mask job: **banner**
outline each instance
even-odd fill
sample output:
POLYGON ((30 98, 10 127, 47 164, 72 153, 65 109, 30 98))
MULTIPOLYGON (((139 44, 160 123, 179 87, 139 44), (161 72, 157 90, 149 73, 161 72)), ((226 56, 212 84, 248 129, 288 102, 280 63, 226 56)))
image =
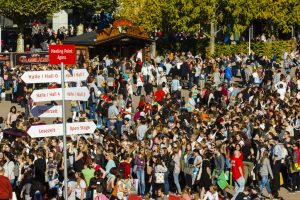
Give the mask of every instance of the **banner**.
POLYGON ((15 56, 15 60, 14 58, 15 63, 13 64, 18 65, 23 65, 40 64, 48 64, 49 62, 49 54, 47 53, 17 53, 13 56, 15 56))
POLYGON ((7 53, 0 53, 0 63, 2 61, 7 62, 5 61, 10 61, 11 54, 7 53))

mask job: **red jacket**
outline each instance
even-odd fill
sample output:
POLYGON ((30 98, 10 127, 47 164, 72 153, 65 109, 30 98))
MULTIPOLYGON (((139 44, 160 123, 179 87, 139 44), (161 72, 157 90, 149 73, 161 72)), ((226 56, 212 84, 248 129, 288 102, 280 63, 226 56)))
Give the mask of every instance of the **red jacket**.
POLYGON ((232 177, 234 181, 235 181, 241 177, 242 177, 243 174, 240 173, 239 168, 240 166, 242 169, 242 173, 244 173, 243 159, 243 157, 241 156, 238 158, 237 158, 234 156, 233 155, 231 159, 232 173, 232 177))
POLYGON ((12 187, 8 178, 2 175, 0 175, 0 199, 12 199, 12 187))
POLYGON ((130 171, 131 167, 129 163, 125 162, 121 162, 123 163, 119 163, 124 166, 124 179, 129 179, 130 177, 130 171))
POLYGON ((155 99, 156 101, 161 103, 163 100, 165 96, 165 92, 161 89, 159 90, 157 90, 154 95, 155 95, 155 99))

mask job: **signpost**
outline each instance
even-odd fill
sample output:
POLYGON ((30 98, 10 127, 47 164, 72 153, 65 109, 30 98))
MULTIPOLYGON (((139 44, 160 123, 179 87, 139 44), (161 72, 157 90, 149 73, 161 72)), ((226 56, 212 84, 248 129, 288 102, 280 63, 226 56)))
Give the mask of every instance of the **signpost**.
MULTIPOLYGON (((49 45, 49 63, 56 65, 61 64, 61 70, 45 71, 32 71, 24 73, 21 78, 26 83, 53 83, 53 82, 61 84, 61 88, 48 89, 34 90, 31 96, 34 102, 57 101, 62 99, 62 106, 34 106, 31 111, 34 117, 62 117, 62 124, 41 125, 31 126, 27 132, 32 138, 43 137, 63 136, 63 142, 64 162, 67 163, 66 135, 94 133, 96 126, 94 122, 66 123, 65 110, 65 100, 72 100, 87 101, 90 95, 87 87, 77 87, 65 88, 65 82, 79 82, 87 79, 88 75, 89 75, 86 69, 65 70, 64 65, 72 65, 76 64, 76 60, 75 45, 49 45)), ((65 178, 64 185, 67 189, 67 165, 65 164, 64 167, 64 176, 65 178)), ((64 190, 65 199, 67 199, 67 190, 64 190)))
MULTIPOLYGON (((34 138, 47 137, 62 136, 64 135, 63 128, 63 124, 51 124, 49 125, 41 125, 31 126, 27 132, 30 137, 34 138)), ((94 122, 78 122, 74 123, 67 123, 66 126, 66 131, 67 135, 81 134, 94 133, 94 132, 97 128, 94 122)))
POLYGON ((90 95, 87 87, 74 87, 70 88, 62 88, 48 89, 34 90, 32 94, 31 95, 32 100, 35 102, 43 102, 51 100, 51 101, 68 100, 72 100, 87 101, 90 95), (63 91, 64 89, 64 93, 63 91))
MULTIPOLYGON (((24 73, 21 77, 21 78, 24 82, 28 84, 31 83, 59 83, 60 85, 61 81, 61 71, 59 70, 53 70, 51 71, 29 71, 24 73)), ((69 70, 65 70, 65 82, 77 82, 86 80, 89 74, 88 73, 86 69, 75 69, 68 71, 69 70)))
MULTIPOLYGON (((64 163, 66 163, 67 163, 67 158, 66 137, 66 127, 65 106, 65 73, 64 64, 72 64, 70 65, 76 64, 76 60, 75 47, 74 45, 49 45, 49 50, 50 64, 61 64, 61 75, 62 95, 62 105, 63 111, 62 109, 63 129, 63 141, 64 163)), ((64 167, 64 187, 68 189, 67 179, 68 175, 67 170, 67 165, 65 164, 64 167)), ((68 193, 66 189, 64 191, 64 198, 68 200, 68 193)))
POLYGON ((42 117, 53 118, 57 118, 62 116, 62 106, 58 105, 59 106, 52 106, 43 105, 39 106, 35 106, 31 109, 31 113, 33 116, 34 117, 42 117))

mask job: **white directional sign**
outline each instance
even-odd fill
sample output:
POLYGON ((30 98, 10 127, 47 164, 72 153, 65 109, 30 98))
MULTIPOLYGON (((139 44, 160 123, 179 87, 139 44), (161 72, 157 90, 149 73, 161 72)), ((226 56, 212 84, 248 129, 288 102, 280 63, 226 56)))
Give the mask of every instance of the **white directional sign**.
MULTIPOLYGON (((31 126, 28 130, 27 132, 30 137, 35 138, 44 137, 48 137, 63 136, 63 124, 52 124, 50 125, 41 125, 31 126)), ((94 133, 96 126, 94 122, 79 122, 75 123, 68 123, 66 124, 67 128, 67 135, 82 134, 90 133, 94 133)))
POLYGON ((39 106, 35 106, 31 109, 31 113, 33 116, 34 117, 43 117, 54 118, 61 117, 62 115, 62 106, 58 105, 59 106, 52 106, 43 105, 39 106))
POLYGON ((66 130, 68 135, 78 134, 93 133, 94 133, 95 129, 97 128, 94 122, 78 122, 74 123, 67 123, 66 130))
MULTIPOLYGON (((35 102, 55 101, 62 100, 62 89, 60 88, 56 88, 54 89, 48 89, 34 90, 32 94, 31 95, 32 100, 35 102)), ((72 100, 87 101, 90 95, 87 87, 73 87, 71 88, 65 88, 65 100, 72 100)))
MULTIPOLYGON (((29 71, 24 73, 21 77, 21 78, 24 82, 28 84, 31 83, 61 83, 61 71, 59 70, 53 70, 51 71, 29 71)), ((73 70, 65 70, 65 82, 77 82, 86 80, 89 74, 86 69, 75 69, 73 70)))
POLYGON ((63 124, 53 124, 49 125, 41 125, 31 126, 28 130, 27 132, 29 136, 33 138, 44 137, 49 137, 62 136, 63 134, 63 124))
POLYGON ((65 88, 65 100, 72 100, 87 101, 90 95, 89 89, 86 87, 75 87, 71 88, 65 88))

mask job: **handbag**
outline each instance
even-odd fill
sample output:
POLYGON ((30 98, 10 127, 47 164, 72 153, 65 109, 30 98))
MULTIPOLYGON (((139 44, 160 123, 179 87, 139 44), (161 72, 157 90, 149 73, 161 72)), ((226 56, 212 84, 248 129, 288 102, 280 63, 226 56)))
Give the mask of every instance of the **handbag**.
POLYGON ((148 165, 147 166, 147 174, 150 175, 151 175, 152 171, 152 167, 148 165))
POLYGON ((156 172, 155 175, 155 183, 158 184, 163 184, 164 182, 164 173, 160 172, 156 172))

